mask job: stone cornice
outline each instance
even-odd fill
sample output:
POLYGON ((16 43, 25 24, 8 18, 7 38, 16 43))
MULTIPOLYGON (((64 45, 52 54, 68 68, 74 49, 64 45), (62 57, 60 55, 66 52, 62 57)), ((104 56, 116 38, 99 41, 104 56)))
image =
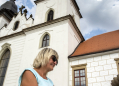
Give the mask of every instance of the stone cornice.
POLYGON ((22 32, 19 32, 12 34, 2 37, 0 37, 0 41, 14 37, 25 34, 24 31, 20 31, 22 32))
POLYGON ((70 15, 68 15, 63 17, 47 22, 43 23, 30 27, 24 29, 20 32, 9 35, 2 37, 0 37, 0 41, 6 39, 17 36, 25 34, 25 32, 26 32, 37 29, 43 27, 56 23, 66 20, 68 20, 68 18, 74 27, 76 31, 81 38, 81 41, 84 41, 85 40, 79 29, 76 24, 75 21, 74 21, 72 16, 70 15))
POLYGON ((85 40, 83 36, 79 30, 79 29, 76 24, 72 16, 71 15, 67 15, 67 16, 62 17, 51 21, 39 24, 25 29, 23 31, 27 32, 28 31, 32 30, 46 26, 52 24, 63 21, 69 19, 73 25, 78 34, 81 38, 81 41, 84 41, 85 40))

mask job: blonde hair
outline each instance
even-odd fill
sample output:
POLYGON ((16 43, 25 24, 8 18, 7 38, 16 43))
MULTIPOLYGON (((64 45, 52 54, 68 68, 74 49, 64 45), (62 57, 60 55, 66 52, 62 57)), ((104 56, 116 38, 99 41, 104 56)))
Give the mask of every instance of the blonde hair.
POLYGON ((33 65, 34 68, 39 68, 46 65, 48 62, 51 56, 53 55, 58 59, 59 58, 58 53, 54 50, 50 48, 45 48, 41 50, 38 54, 34 60, 33 65))

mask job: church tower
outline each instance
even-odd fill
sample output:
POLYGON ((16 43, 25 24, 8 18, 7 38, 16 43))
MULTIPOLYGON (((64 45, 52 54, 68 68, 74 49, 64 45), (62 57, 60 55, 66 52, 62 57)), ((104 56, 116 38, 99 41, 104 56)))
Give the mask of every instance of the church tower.
POLYGON ((35 19, 34 23, 35 25, 41 23, 47 22, 47 17, 48 13, 52 10, 54 12, 53 17, 53 19, 55 19, 63 17, 69 15, 71 15, 75 21, 76 25, 77 23, 78 28, 80 28, 80 21, 79 23, 80 19, 81 17, 82 19, 82 16, 79 10, 80 10, 75 0, 36 0, 35 3, 37 6, 36 8, 35 19))
POLYGON ((55 49, 58 52, 59 56, 59 63, 57 67, 51 72, 48 75, 49 79, 50 77, 52 81, 53 79, 54 85, 55 86, 70 86, 71 81, 69 76, 71 73, 67 72, 70 70, 68 64, 69 64, 68 57, 74 50, 79 43, 83 41, 84 41, 84 39, 80 31, 80 20, 82 17, 81 12, 80 14, 79 8, 75 0, 36 0, 35 2, 36 6, 36 10, 34 22, 34 26, 37 26, 38 30, 37 31, 39 35, 40 39, 41 37, 40 42, 39 48, 40 50, 43 48, 41 44, 42 44, 43 41, 42 41, 45 36, 46 35, 48 34, 50 38, 49 42, 48 40, 49 46, 47 47, 55 49))
MULTIPOLYGON (((72 73, 68 71, 71 70, 69 66, 70 62, 69 61, 68 56, 72 54, 72 53, 79 43, 80 43, 85 40, 84 39, 80 31, 80 22, 79 22, 82 17, 81 12, 80 14, 79 8, 75 0, 37 0, 35 1, 36 7, 36 11, 34 19, 33 20, 30 16, 27 20, 26 16, 27 10, 25 9, 23 14, 22 11, 18 12, 16 16, 12 18, 13 15, 17 12, 17 8, 15 4, 14 0, 10 0, 1 6, 0 10, 1 10, 0 22, 4 20, 4 24, 0 23, 2 26, 6 23, 9 23, 9 25, 1 30, 0 45, 0 57, 4 58, 3 57, 2 55, 4 50, 5 50, 3 46, 8 46, 8 47, 10 51, 10 59, 8 64, 8 68, 6 72, 5 77, 3 84, 3 86, 18 86, 18 81, 19 77, 25 68, 32 68, 33 62, 35 58, 39 51, 40 51, 44 48, 51 48, 57 51, 59 56, 58 62, 58 66, 54 67, 53 71, 49 72, 47 76, 49 78, 53 81, 54 85, 55 86, 71 86, 71 77, 69 77, 72 73), (14 25, 18 27, 14 30, 14 25), (5 12, 4 17, 2 14, 5 12), (6 35, 4 33, 7 31, 6 35)), ((23 8, 23 7, 24 6, 20 7, 23 8)))
POLYGON ((9 24, 9 23, 14 15, 17 13, 17 7, 15 3, 15 0, 11 0, 6 2, 2 5, 1 4, 0 11, 0 29, 5 25, 9 24))

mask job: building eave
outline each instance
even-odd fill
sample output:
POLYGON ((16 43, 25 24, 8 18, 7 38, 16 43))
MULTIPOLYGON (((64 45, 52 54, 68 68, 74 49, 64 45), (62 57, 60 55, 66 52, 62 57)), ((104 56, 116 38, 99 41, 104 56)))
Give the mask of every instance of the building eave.
POLYGON ((66 20, 68 20, 69 19, 74 27, 78 34, 81 38, 81 41, 85 41, 85 40, 79 29, 76 24, 75 21, 74 21, 72 16, 70 15, 69 15, 62 17, 48 22, 43 23, 30 27, 24 29, 20 32, 9 35, 2 37, 0 37, 0 41, 4 40, 5 39, 6 39, 17 36, 23 34, 25 34, 25 32, 31 31, 36 29, 50 25, 56 23, 66 20))
POLYGON ((12 34, 2 37, 0 37, 0 41, 11 38, 22 35, 26 34, 23 32, 25 31, 22 31, 12 34))
POLYGON ((108 54, 115 53, 119 52, 119 48, 114 48, 116 49, 112 49, 98 52, 94 52, 80 55, 71 56, 72 54, 68 56, 69 59, 78 58, 93 57, 96 56, 104 55, 108 54))

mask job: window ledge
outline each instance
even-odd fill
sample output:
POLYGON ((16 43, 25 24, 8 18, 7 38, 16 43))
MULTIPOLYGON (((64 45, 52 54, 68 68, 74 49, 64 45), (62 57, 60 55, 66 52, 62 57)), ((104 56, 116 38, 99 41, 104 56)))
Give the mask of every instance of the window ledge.
POLYGON ((74 65, 70 67, 74 68, 77 67, 86 66, 88 64, 86 63, 84 64, 74 65))

